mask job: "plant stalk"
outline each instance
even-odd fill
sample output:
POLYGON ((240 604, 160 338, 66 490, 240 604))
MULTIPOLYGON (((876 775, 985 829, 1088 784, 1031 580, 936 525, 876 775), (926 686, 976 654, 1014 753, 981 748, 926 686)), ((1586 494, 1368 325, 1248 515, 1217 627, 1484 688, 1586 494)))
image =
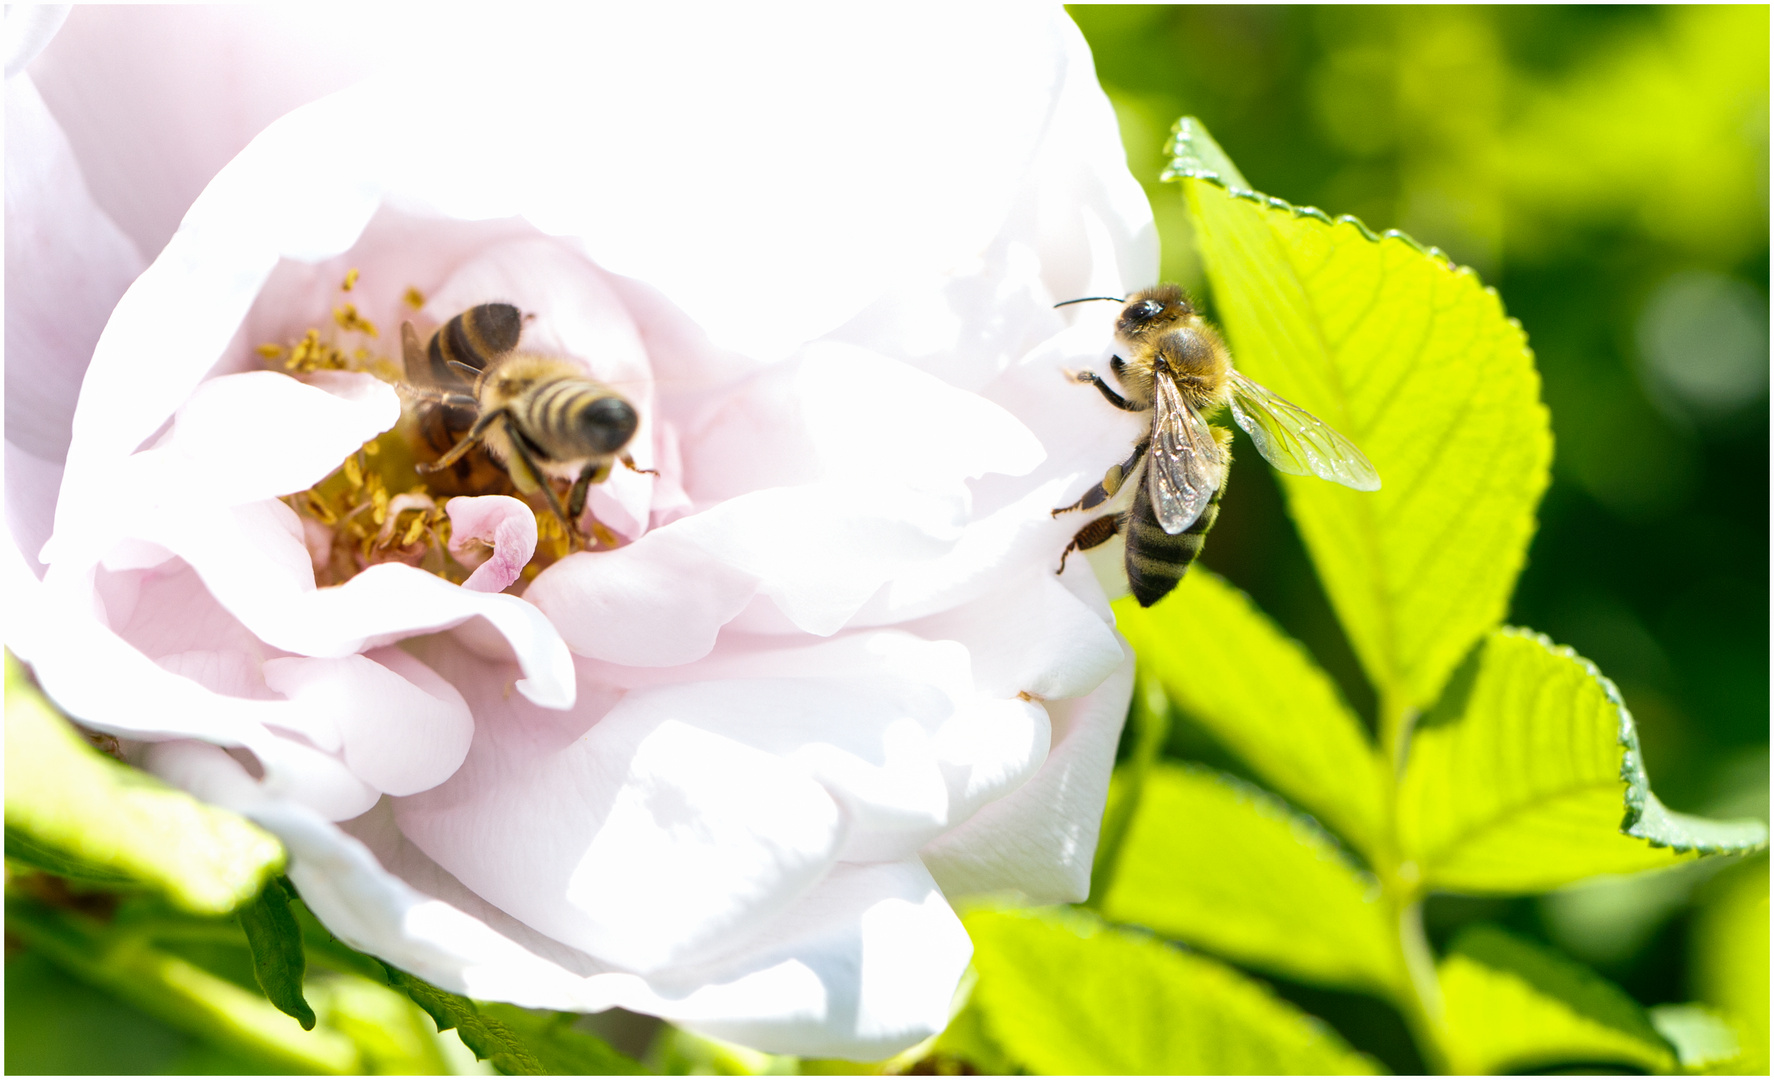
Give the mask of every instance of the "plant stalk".
POLYGON ((1386 690, 1381 693, 1379 724, 1380 747, 1386 757, 1383 778, 1387 816, 1387 835, 1379 875, 1395 931, 1396 959, 1401 980, 1394 993, 1394 1002, 1401 1011, 1428 1071, 1445 1074, 1449 1071, 1444 1015, 1435 958, 1424 931, 1422 920, 1422 897, 1415 866, 1405 861, 1398 826, 1398 802, 1416 710, 1396 691, 1386 690))

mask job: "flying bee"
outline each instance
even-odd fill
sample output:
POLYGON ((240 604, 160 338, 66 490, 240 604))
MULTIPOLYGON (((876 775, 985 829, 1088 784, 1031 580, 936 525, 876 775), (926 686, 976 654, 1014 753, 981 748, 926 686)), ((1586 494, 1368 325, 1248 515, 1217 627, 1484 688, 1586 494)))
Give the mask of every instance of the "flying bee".
POLYGON ((639 417, 630 402, 568 361, 516 351, 524 319, 515 305, 487 302, 450 318, 422 349, 412 322, 402 323, 403 354, 409 376, 423 370, 431 385, 415 392, 424 404, 418 415, 419 430, 441 458, 417 468, 429 474, 455 470, 458 482, 468 481, 464 456, 479 445, 522 494, 541 492, 570 537, 580 538, 578 526, 590 485, 605 480, 615 461, 642 473, 624 449, 636 431, 639 417), (571 484, 565 508, 551 481, 559 477, 571 484))
POLYGON ((1109 364, 1123 395, 1090 370, 1070 375, 1076 382, 1094 386, 1111 405, 1129 412, 1151 412, 1151 427, 1126 460, 1115 466, 1075 504, 1054 510, 1054 515, 1097 507, 1111 498, 1144 466, 1144 477, 1128 510, 1094 519, 1077 532, 1061 556, 1060 571, 1070 553, 1097 547, 1118 533, 1126 534, 1125 566, 1131 590, 1141 606, 1151 606, 1170 592, 1203 548, 1205 536, 1217 518, 1229 471, 1232 433, 1203 419, 1221 407, 1229 408, 1235 422, 1249 434, 1260 454, 1279 471, 1297 475, 1313 474, 1363 492, 1380 489, 1380 477, 1355 444, 1309 413, 1239 373, 1217 331, 1198 314, 1179 286, 1159 285, 1126 298, 1089 297, 1059 305, 1106 299, 1125 304, 1116 322, 1116 353, 1109 364))

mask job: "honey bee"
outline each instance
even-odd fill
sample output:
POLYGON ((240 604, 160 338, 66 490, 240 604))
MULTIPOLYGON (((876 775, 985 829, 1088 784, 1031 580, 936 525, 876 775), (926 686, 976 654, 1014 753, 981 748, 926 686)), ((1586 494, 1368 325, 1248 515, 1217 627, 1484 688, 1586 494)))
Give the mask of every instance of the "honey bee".
POLYGON ((412 322, 402 323, 402 351, 409 377, 423 370, 430 385, 414 392, 423 404, 418 415, 419 432, 440 456, 435 462, 418 466, 423 474, 454 472, 459 486, 468 483, 473 462, 464 459, 471 449, 481 446, 521 494, 541 492, 570 537, 583 540, 577 527, 590 485, 606 479, 615 461, 642 473, 624 449, 636 431, 639 417, 631 403, 569 361, 517 351, 524 318, 514 305, 486 302, 451 318, 422 349, 412 322), (557 478, 571 483, 565 508, 551 482, 557 478))
POLYGON ((1239 373, 1217 331, 1198 314, 1179 286, 1159 285, 1126 298, 1089 297, 1055 306, 1101 299, 1125 304, 1116 322, 1117 351, 1109 365, 1125 396, 1090 370, 1069 375, 1076 383, 1093 385, 1112 406, 1129 412, 1151 412, 1150 430, 1128 456, 1074 504, 1054 510, 1053 514, 1092 509, 1113 497, 1144 464, 1144 477, 1128 510, 1094 519, 1077 532, 1062 554, 1060 572, 1070 552, 1097 547, 1118 533, 1126 533, 1125 565, 1131 591, 1142 606, 1151 606, 1170 592, 1202 550, 1206 534, 1215 522, 1229 472, 1232 432, 1203 419, 1223 406, 1251 438, 1261 455, 1279 471, 1297 475, 1312 474, 1364 492, 1380 489, 1380 477, 1355 444, 1309 413, 1239 373))

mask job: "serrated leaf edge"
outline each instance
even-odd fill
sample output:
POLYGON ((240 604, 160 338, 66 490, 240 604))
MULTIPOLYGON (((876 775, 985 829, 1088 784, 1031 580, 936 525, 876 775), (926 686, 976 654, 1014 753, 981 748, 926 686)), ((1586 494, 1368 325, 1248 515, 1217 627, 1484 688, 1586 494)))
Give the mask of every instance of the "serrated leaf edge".
POLYGON ((1662 839, 1650 834, 1646 818, 1666 809, 1651 789, 1633 717, 1618 688, 1595 664, 1570 647, 1556 644, 1543 633, 1522 627, 1504 626, 1497 630, 1498 635, 1530 639, 1555 656, 1575 662, 1600 688, 1620 717, 1616 743, 1624 749, 1619 777, 1627 785, 1624 793, 1625 809, 1619 829, 1620 833, 1646 842, 1655 848, 1668 848, 1679 853, 1696 852, 1703 854, 1743 854, 1767 847, 1766 832, 1759 843, 1739 845, 1688 844, 1662 839))
MULTIPOLYGON (((1163 182, 1198 179, 1220 188, 1230 196, 1267 208, 1284 211, 1296 218, 1312 218, 1330 226, 1345 224, 1352 225, 1365 240, 1376 244, 1389 240, 1398 240, 1419 253, 1444 265, 1446 269, 1456 274, 1469 276, 1479 282, 1484 292, 1493 296, 1499 296, 1494 286, 1484 285, 1478 271, 1458 263, 1438 247, 1423 244, 1401 230, 1390 229, 1377 233, 1355 216, 1346 214, 1333 217, 1317 207, 1297 205, 1238 184, 1216 172, 1179 164, 1180 144, 1195 137, 1184 128, 1200 124, 1192 117, 1182 117, 1173 126, 1171 139, 1166 149, 1171 159, 1159 179, 1163 182)), ((1506 322, 1518 329, 1522 329, 1519 320, 1505 313, 1506 322)))

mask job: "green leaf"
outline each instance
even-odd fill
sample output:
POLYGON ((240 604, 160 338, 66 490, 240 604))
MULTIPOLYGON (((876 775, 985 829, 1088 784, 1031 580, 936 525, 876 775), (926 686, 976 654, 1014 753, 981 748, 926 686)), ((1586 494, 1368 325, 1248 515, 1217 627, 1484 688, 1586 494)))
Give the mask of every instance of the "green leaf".
POLYGON ((1141 608, 1128 597, 1115 605, 1116 625, 1134 647, 1146 675, 1159 679, 1171 699, 1276 790, 1315 814, 1364 851, 1371 851, 1382 828, 1381 766, 1357 718, 1344 703, 1334 684, 1303 648, 1279 630, 1244 594, 1198 565, 1179 584, 1170 600, 1150 608, 1141 608))
POLYGON ((1654 1006, 1648 1010, 1649 1019, 1658 1032, 1675 1048, 1681 1068, 1688 1071, 1717 1070, 1722 1066, 1733 1065, 1732 1072, 1747 1071, 1734 1067, 1743 1063, 1740 1041, 1731 1021, 1706 1005, 1687 1003, 1654 1006))
POLYGON ((1234 970, 1140 934, 1111 929, 1082 912, 1048 911, 977 911, 964 920, 974 944, 979 981, 973 995, 992 1038, 1030 1071, 1053 1074, 1284 1073, 1373 1073, 1374 1063, 1351 1050, 1335 1033, 1234 970))
POLYGON ((1102 912, 1112 921, 1138 924, 1240 962, 1316 984, 1389 990, 1401 981, 1378 881, 1352 863, 1318 825, 1263 791, 1209 770, 1160 763, 1148 775, 1144 795, 1131 826, 1119 870, 1106 897, 1102 912))
POLYGON ((1719 823, 1669 812, 1654 798, 1643 769, 1635 729, 1615 687, 1586 660, 1532 632, 1506 628, 1489 635, 1460 668, 1444 697, 1416 728, 1400 790, 1399 833, 1404 851, 1427 888, 1494 893, 1543 891, 1598 874, 1628 872, 1670 865, 1682 852, 1739 853, 1766 845, 1767 832, 1759 822, 1719 823))
POLYGON ((1580 965, 1488 926, 1477 926, 1462 933, 1439 969, 1445 1016, 1446 1046, 1453 1072, 1479 1074, 1537 1069, 1566 1064, 1625 1064, 1660 1073, 1674 1070, 1676 1056, 1637 1003, 1620 989, 1580 965))
POLYGON ((440 1031, 456 1028, 464 1044, 481 1060, 486 1060, 503 1073, 519 1075, 645 1074, 647 1070, 591 1034, 571 1028, 572 1014, 539 1013, 504 1004, 481 1003, 441 989, 391 966, 384 965, 390 985, 405 993, 432 1017, 440 1031))
POLYGON ((255 978, 268 999, 284 1013, 297 1019, 305 1030, 313 1030, 316 1019, 302 992, 306 961, 301 931, 291 910, 288 894, 281 883, 275 879, 268 883, 254 902, 241 908, 236 914, 252 952, 255 978))
POLYGON ((198 1036, 229 1053, 247 1059, 266 1071, 347 1074, 361 1072, 362 1062, 351 1041, 329 1030, 306 1031, 260 996, 175 955, 152 946, 142 937, 10 892, 6 899, 6 931, 64 970, 169 1025, 198 1036))
POLYGON ((963 1063, 973 1074, 1002 1075, 1016 1071, 1016 1064, 988 1031, 982 1009, 972 998, 972 990, 977 988, 977 969, 970 969, 967 978, 973 983, 967 989, 968 1001, 931 1044, 924 1060, 935 1071, 947 1063, 956 1075, 961 1074, 959 1065, 963 1063))
POLYGON ((322 1027, 336 1031, 352 1041, 361 1055, 364 1071, 373 1074, 432 1075, 451 1072, 452 1050, 457 1064, 465 1066, 456 1036, 439 1032, 429 1017, 411 999, 380 981, 353 974, 325 973, 311 977, 306 988, 322 1027))
POLYGON ((1539 379, 1522 330, 1472 272, 1394 232, 1377 237, 1352 217, 1336 219, 1251 192, 1199 123, 1188 119, 1178 124, 1166 179, 1182 180, 1215 300, 1241 371, 1325 420, 1362 449, 1383 478, 1382 490, 1364 494, 1310 477, 1281 476, 1293 517, 1358 656, 1383 699, 1401 708, 1428 704, 1478 635, 1500 623, 1534 528, 1534 509, 1548 481, 1551 441, 1547 411, 1539 400, 1539 379))
POLYGON ((69 878, 112 884, 135 882, 160 890, 175 904, 194 913, 226 914, 253 897, 283 867, 284 851, 275 838, 238 815, 207 805, 95 750, 49 705, 10 653, 6 654, 5 813, 7 855, 69 878))
POLYGON ((1769 1065, 1770 944, 1769 859, 1765 855, 1726 871, 1706 887, 1692 927, 1692 981, 1701 998, 1726 1012, 1740 1027, 1743 1046, 1742 1072, 1767 1074, 1769 1065))

